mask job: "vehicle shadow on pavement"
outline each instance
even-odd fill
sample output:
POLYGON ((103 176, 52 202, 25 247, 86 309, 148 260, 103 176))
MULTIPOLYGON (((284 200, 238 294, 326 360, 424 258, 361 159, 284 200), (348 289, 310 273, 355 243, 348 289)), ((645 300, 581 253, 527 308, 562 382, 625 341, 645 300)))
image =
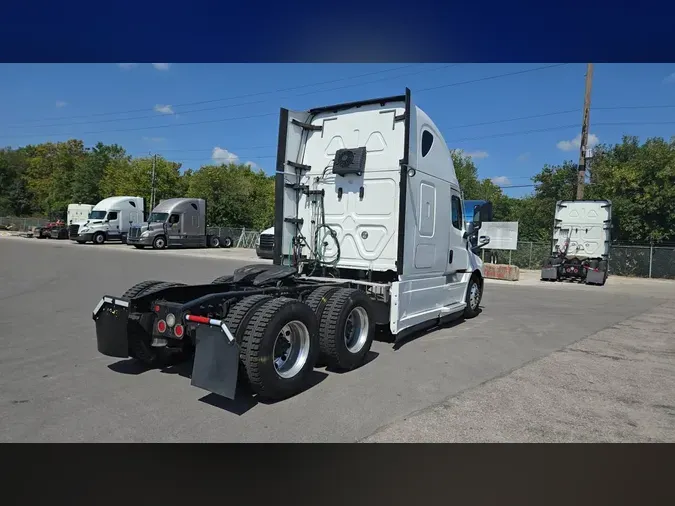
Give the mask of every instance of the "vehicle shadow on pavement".
MULTIPOLYGON (((257 395, 252 391, 249 385, 246 381, 241 381, 237 386, 235 395, 235 399, 229 399, 213 393, 211 393, 199 399, 199 401, 239 416, 243 415, 258 404, 269 405, 273 405, 279 402, 283 402, 289 398, 279 401, 273 401, 265 399, 259 399, 257 395)), ((327 378, 329 375, 323 372, 314 370, 310 376, 306 387, 291 398, 301 394, 317 385, 327 378)))
MULTIPOLYGON (((362 368, 366 366, 371 362, 375 360, 380 354, 371 350, 366 355, 362 364, 354 369, 348 371, 334 368, 326 365, 325 370, 328 372, 335 374, 342 374, 350 372, 353 370, 357 370, 362 368)), ((322 368, 323 366, 317 364, 316 368, 322 368)))
MULTIPOLYGON (((244 414, 258 404, 271 405, 282 401, 272 401, 259 398, 251 389, 247 381, 240 379, 237 386, 234 401, 213 393, 210 393, 199 399, 199 401, 240 416, 244 414)), ((109 369, 117 373, 132 375, 139 375, 154 369, 132 359, 126 359, 108 365, 109 369)), ((175 374, 190 380, 193 366, 193 359, 169 365, 158 369, 162 374, 175 374)), ((329 376, 326 372, 315 370, 311 373, 307 386, 295 395, 298 395, 316 386, 329 376)), ((366 364, 379 355, 374 352, 370 352, 366 359, 366 364)))
MULTIPOLYGON (((406 345, 433 332, 450 329, 462 324, 467 321, 463 316, 461 317, 442 320, 440 323, 432 323, 427 327, 415 331, 404 337, 398 342, 394 343, 393 347, 394 351, 397 351, 406 345)), ((478 315, 482 314, 482 308, 478 308, 478 315)), ((391 337, 391 342, 393 342, 393 337, 391 337)))

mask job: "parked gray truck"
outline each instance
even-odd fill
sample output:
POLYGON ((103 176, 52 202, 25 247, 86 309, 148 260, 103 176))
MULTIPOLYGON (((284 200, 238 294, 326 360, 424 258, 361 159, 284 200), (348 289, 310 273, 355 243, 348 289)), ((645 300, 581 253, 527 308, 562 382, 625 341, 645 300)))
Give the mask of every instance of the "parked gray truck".
POLYGON ((196 198, 173 198, 161 201, 150 213, 147 222, 131 227, 127 239, 127 243, 141 249, 148 247, 155 249, 163 249, 169 247, 186 247, 190 248, 217 247, 231 247, 233 243, 231 236, 223 237, 206 227, 206 200, 196 198))

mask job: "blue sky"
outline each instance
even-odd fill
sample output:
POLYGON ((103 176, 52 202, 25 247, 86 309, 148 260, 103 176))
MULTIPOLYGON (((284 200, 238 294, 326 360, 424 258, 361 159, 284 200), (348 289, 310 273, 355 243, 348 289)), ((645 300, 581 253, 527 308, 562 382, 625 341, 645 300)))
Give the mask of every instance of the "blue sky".
MULTIPOLYGON (((497 76, 543 67, 548 64, 218 64, 50 64, 0 65, 0 145, 7 146, 80 138, 89 146, 98 142, 122 144, 134 156, 157 152, 190 168, 235 156, 242 162, 252 162, 269 173, 274 169, 279 108, 304 109, 328 104, 402 93, 406 86, 411 88, 415 102, 435 120, 450 147, 473 153, 481 177, 494 178, 501 185, 525 185, 543 165, 578 159, 578 146, 586 64, 577 63, 501 77, 497 76)), ((619 142, 623 134, 637 135, 642 139, 654 136, 669 138, 675 134, 675 64, 596 64, 593 83, 590 140, 610 143, 619 142)), ((513 188, 504 190, 513 197, 529 193, 531 188, 513 188)))

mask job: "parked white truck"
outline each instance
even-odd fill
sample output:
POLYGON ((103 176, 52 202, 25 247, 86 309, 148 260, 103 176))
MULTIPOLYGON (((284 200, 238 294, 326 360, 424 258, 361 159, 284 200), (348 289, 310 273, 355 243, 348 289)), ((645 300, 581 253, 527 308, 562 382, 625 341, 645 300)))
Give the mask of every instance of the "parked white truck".
POLYGON ((579 201, 558 201, 556 204, 553 229, 552 252, 545 262, 541 274, 541 279, 548 281, 561 281, 565 279, 596 285, 604 285, 607 279, 612 227, 612 203, 608 200, 581 200, 579 201))
POLYGON ((69 224, 69 235, 71 239, 79 243, 92 242, 99 245, 109 241, 119 241, 126 242, 126 237, 131 226, 142 223, 144 219, 144 198, 135 196, 117 196, 104 199, 95 205, 86 221, 69 224))
POLYGON ((244 378, 258 396, 274 399, 286 398, 306 388, 318 363, 349 371, 364 363, 378 325, 389 329, 396 339, 448 319, 477 317, 484 287, 481 261, 476 252, 489 241, 485 239, 472 248, 469 242, 481 227, 481 208, 476 207, 472 224, 465 225, 461 193, 449 150, 434 122, 412 101, 409 89, 404 95, 323 107, 302 112, 281 109, 278 154, 276 167, 274 265, 247 265, 208 284, 196 285, 152 280, 136 284, 120 296, 104 296, 93 310, 99 353, 114 357, 133 357, 150 365, 158 365, 167 357, 194 356, 191 384, 232 399, 239 376, 244 378))

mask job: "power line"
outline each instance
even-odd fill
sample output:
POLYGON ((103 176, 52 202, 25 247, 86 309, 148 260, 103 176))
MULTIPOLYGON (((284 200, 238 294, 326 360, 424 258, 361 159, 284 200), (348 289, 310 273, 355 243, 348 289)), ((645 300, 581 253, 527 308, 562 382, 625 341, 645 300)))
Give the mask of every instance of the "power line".
MULTIPOLYGON (((77 135, 108 133, 157 129, 162 128, 171 128, 229 121, 234 120, 241 120, 269 116, 276 115, 279 113, 275 112, 273 113, 263 114, 221 119, 207 120, 171 125, 163 125, 139 127, 120 129, 104 130, 83 132, 77 135)), ((563 66, 569 64, 555 64, 519 71, 506 73, 475 79, 446 84, 434 87, 417 90, 416 93, 447 87, 458 86, 488 80, 500 78, 542 70, 555 67, 563 66)), ((72 134, 55 133, 51 134, 34 134, 17 136, 13 135, 0 136, 0 138, 7 137, 33 137, 70 135, 72 134)), ((307 93, 314 93, 333 90, 321 90, 307 93)), ((358 83, 353 86, 358 86, 371 83, 358 83)), ((348 85, 339 89, 352 86, 348 85)))
MULTIPOLYGON (((468 141, 502 137, 522 135, 574 128, 578 128, 579 124, 570 124, 551 127, 518 131, 506 132, 481 136, 471 137, 467 137, 459 139, 451 139, 446 141, 446 143, 455 143, 468 141)), ((593 124, 596 126, 638 126, 675 124, 675 121, 647 121, 643 122, 637 121, 636 122, 628 121, 624 122, 598 122, 593 124)))
POLYGON ((489 76, 460 82, 420 89, 416 90, 416 93, 450 87, 479 82, 517 75, 558 67, 569 65, 569 63, 565 63, 561 64, 554 64, 518 71, 489 76))
MULTIPOLYGON (((411 64, 357 75, 326 81, 318 82, 280 89, 221 98, 176 104, 172 107, 179 107, 199 105, 216 102, 250 97, 283 92, 288 91, 326 84, 330 84, 347 80, 399 70, 415 66, 417 64, 411 64)), ((62 120, 104 116, 120 114, 127 114, 139 112, 144 112, 152 110, 151 108, 144 108, 122 111, 70 116, 59 118, 54 118, 54 120, 62 120)), ((23 122, 37 122, 50 120, 44 119, 26 120, 23 122)), ((9 125, 13 127, 18 125, 9 125)))
MULTIPOLYGON (((390 80, 448 68, 459 65, 457 64, 449 64, 430 69, 426 68, 421 70, 384 78, 333 88, 314 90, 304 93, 292 95, 288 97, 279 97, 280 100, 313 94, 322 93, 344 89, 352 87, 362 86, 378 82, 390 80)), ((141 119, 157 119, 172 116, 169 114, 156 113, 155 114, 131 117, 127 118, 115 118, 99 120, 70 123, 65 123, 29 126, 31 125, 19 126, 19 128, 37 128, 60 127, 76 126, 93 124, 117 122, 130 121, 141 119)), ((234 104, 230 104, 212 107, 182 111, 171 113, 182 115, 198 112, 208 112, 212 111, 265 103, 274 99, 268 98, 266 99, 246 102, 234 104)), ((180 107, 171 105, 171 107, 180 107)), ((18 128, 15 124, 14 128, 18 128)))

